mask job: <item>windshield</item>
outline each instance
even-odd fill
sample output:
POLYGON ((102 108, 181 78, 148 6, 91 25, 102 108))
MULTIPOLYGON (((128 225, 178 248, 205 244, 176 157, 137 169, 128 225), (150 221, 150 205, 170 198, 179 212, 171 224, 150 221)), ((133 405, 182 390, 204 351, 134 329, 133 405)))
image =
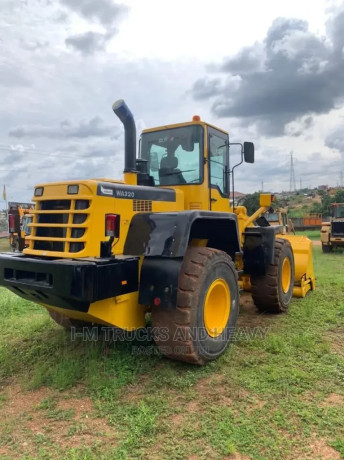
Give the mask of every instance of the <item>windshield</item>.
POLYGON ((278 214, 276 213, 268 213, 267 212, 266 217, 269 222, 272 222, 279 221, 278 214))
POLYGON ((172 185, 195 184, 203 182, 203 162, 199 159, 204 157, 203 150, 203 127, 199 125, 191 125, 183 127, 163 130, 142 134, 141 143, 141 158, 148 161, 149 174, 153 177, 156 185, 172 185))
POLYGON ((333 216, 336 218, 344 218, 344 205, 337 205, 333 206, 333 216))

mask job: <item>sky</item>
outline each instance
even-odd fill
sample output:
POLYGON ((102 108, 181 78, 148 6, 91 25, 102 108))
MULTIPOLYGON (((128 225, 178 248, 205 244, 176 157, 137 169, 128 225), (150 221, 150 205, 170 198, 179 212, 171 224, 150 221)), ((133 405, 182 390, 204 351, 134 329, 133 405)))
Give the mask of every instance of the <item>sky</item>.
MULTIPOLYGON (((340 185, 344 171, 344 1, 334 0, 295 0, 225 1, 176 0, 163 2, 158 0, 1 0, 0 19, 0 184, 6 184, 8 201, 30 201, 34 184, 54 181, 103 177, 122 179, 124 148, 123 127, 111 109, 114 101, 123 97, 134 114, 138 133, 144 128, 187 121, 196 113, 204 120, 229 131, 231 142, 254 141, 256 150, 256 162, 236 169, 236 189, 244 194, 260 190, 277 192, 289 190, 290 158, 293 154, 296 186, 340 185)), ((232 148, 233 162, 239 152, 232 148)))

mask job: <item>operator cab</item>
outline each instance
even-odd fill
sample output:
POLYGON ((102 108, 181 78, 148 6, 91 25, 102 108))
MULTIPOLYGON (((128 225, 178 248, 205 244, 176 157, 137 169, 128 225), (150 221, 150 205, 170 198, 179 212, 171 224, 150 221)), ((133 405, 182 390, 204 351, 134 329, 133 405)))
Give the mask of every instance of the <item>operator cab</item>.
POLYGON ((204 150, 203 146, 204 142, 204 128, 200 125, 187 125, 173 128, 143 133, 141 139, 141 159, 148 161, 148 174, 153 177, 155 185, 159 186, 198 184, 203 183, 203 164, 204 150))
MULTIPOLYGON (((183 187, 186 209, 209 209, 223 211, 229 211, 230 178, 230 161, 229 150, 230 146, 228 133, 201 121, 199 116, 194 116, 192 122, 149 129, 142 132, 140 144, 140 156, 136 164, 139 170, 138 185, 173 186, 183 187), (206 186, 199 187, 202 183, 206 186)), ((254 161, 254 147, 252 143, 244 143, 241 147, 241 164, 244 160, 251 163, 254 161)))

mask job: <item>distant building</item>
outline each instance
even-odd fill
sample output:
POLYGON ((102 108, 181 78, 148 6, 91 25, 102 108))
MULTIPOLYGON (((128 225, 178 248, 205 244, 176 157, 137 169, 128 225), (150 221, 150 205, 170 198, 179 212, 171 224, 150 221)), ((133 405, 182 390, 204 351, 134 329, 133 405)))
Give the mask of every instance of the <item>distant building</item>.
MULTIPOLYGON (((234 205, 237 206, 238 204, 242 204, 243 201, 246 196, 247 195, 240 192, 234 191, 234 205)), ((233 202, 233 193, 231 193, 230 196, 230 203, 232 206, 233 202)))

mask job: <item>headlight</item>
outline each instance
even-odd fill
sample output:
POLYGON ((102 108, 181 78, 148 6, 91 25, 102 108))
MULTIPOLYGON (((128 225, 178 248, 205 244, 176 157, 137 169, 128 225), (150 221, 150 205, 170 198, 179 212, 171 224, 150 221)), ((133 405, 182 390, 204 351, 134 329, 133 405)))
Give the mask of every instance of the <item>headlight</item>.
POLYGON ((43 194, 44 188, 42 187, 37 187, 34 192, 34 196, 42 196, 43 194))
POLYGON ((68 185, 67 192, 69 194, 78 194, 79 190, 79 185, 68 185))

